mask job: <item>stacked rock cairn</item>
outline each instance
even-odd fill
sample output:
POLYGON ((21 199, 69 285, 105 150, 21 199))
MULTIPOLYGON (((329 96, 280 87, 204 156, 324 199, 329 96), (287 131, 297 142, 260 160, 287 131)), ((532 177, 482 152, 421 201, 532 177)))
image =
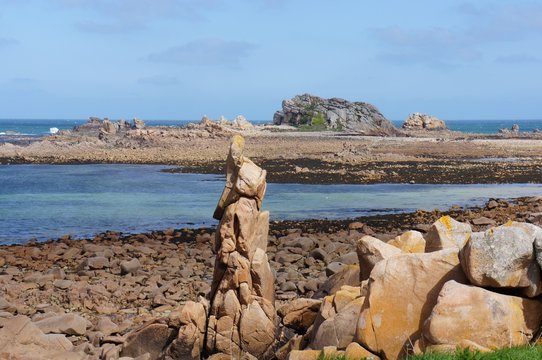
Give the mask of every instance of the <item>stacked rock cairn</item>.
POLYGON ((206 349, 207 354, 224 354, 226 358, 266 359, 272 357, 272 349, 275 342, 277 319, 274 303, 274 277, 266 254, 269 225, 269 212, 260 210, 266 189, 266 172, 243 155, 244 138, 236 134, 232 140, 226 166, 226 185, 213 216, 220 221, 216 234, 215 245, 216 258, 210 297, 209 315, 207 325, 206 349))

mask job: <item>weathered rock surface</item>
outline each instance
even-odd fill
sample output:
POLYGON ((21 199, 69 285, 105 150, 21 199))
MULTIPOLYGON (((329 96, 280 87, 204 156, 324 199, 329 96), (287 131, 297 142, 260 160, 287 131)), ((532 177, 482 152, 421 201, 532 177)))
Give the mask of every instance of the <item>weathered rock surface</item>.
POLYGON ((134 118, 132 122, 131 128, 134 129, 143 129, 145 126, 145 124, 143 120, 136 118, 134 118))
MULTIPOLYGON (((344 349, 354 340, 354 336, 356 332, 356 322, 352 320, 358 318, 365 298, 358 295, 345 304, 339 305, 335 300, 339 292, 335 295, 333 300, 328 300, 333 302, 333 309, 326 314, 327 310, 323 310, 322 317, 319 321, 324 320, 320 323, 315 323, 315 331, 314 336, 308 347, 314 349, 322 349, 327 346, 334 346, 339 349, 344 349), (323 316, 328 316, 325 320, 323 316)), ((324 303, 322 307, 327 306, 324 303)))
POLYGON ((139 269, 141 265, 138 259, 136 258, 132 258, 134 259, 122 261, 120 264, 121 272, 121 274, 127 274, 136 273, 138 269, 139 269))
POLYGON ((206 310, 203 304, 190 301, 185 304, 179 313, 178 319, 179 323, 179 328, 177 336, 164 352, 163 360, 192 359, 200 359, 204 347, 204 343, 207 319, 206 318, 206 310))
POLYGON ((360 268, 360 280, 362 281, 368 279, 371 272, 376 264, 383 260, 402 253, 401 250, 393 245, 390 245, 376 238, 369 236, 364 236, 357 242, 357 251, 360 268))
POLYGON ((370 104, 362 102, 350 102, 339 98, 325 99, 307 94, 303 94, 282 102, 282 110, 275 113, 273 119, 273 123, 277 125, 285 124, 298 126, 299 125, 325 125, 325 127, 332 129, 344 129, 372 135, 389 134, 393 134, 397 133, 397 129, 379 112, 377 108, 370 104))
POLYGON ((310 299, 300 298, 288 303, 278 309, 278 313, 282 320, 283 325, 301 332, 305 331, 313 324, 321 305, 322 301, 318 299, 310 299))
POLYGON ((59 359, 63 358, 68 359, 83 359, 83 357, 71 352, 73 348, 72 343, 63 335, 54 334, 46 335, 26 316, 21 315, 8 319, 0 319, 0 358, 5 359, 29 359, 40 360, 59 359))
POLYGON ((315 293, 313 297, 316 298, 321 298, 330 295, 334 295, 341 287, 345 285, 352 286, 358 286, 360 282, 360 265, 346 265, 341 270, 325 280, 319 287, 315 293))
POLYGON ((422 234, 419 231, 411 230, 402 234, 387 242, 388 245, 394 246, 398 248, 403 252, 408 253, 425 253, 426 242, 422 234))
POLYGON ((210 311, 207 326, 207 338, 206 349, 209 354, 223 354, 236 358, 250 356, 262 359, 271 358, 275 338, 277 322, 274 304, 274 279, 266 254, 269 213, 259 211, 266 189, 265 172, 243 155, 244 139, 240 136, 235 136, 232 140, 226 167, 226 185, 213 216, 221 221, 216 233, 215 246, 216 256, 211 295, 210 311))
POLYGON ((40 330, 47 334, 51 333, 73 335, 85 335, 87 326, 87 320, 78 315, 74 314, 63 314, 61 315, 54 315, 38 321, 34 323, 40 330))
POLYGON ((412 113, 408 117, 402 125, 403 129, 412 130, 446 130, 447 127, 444 121, 437 118, 433 116, 424 114, 416 113, 412 113))
POLYGON ((129 334, 124 342, 122 351, 120 355, 123 356, 136 358, 149 352, 151 359, 158 359, 161 354, 172 341, 175 336, 175 331, 166 324, 161 322, 154 321, 137 328, 129 334))
POLYGON ((371 273, 368 293, 357 324, 356 341, 372 352, 378 354, 384 354, 387 359, 396 359, 409 353, 409 346, 421 338, 421 325, 429 316, 444 283, 450 280, 465 282, 466 280, 459 263, 458 252, 454 249, 449 249, 436 252, 421 254, 403 254, 391 257, 378 263, 371 273))
POLYGON ((352 342, 346 347, 345 352, 345 356, 347 360, 365 359, 368 360, 380 360, 380 357, 370 352, 357 343, 356 342, 352 342))
POLYGON ((537 233, 541 235, 542 229, 530 224, 509 223, 505 225, 472 234, 470 239, 462 250, 462 265, 465 272, 472 284, 484 287, 509 288, 521 288, 526 296, 533 297, 542 293, 542 284, 540 268, 536 260, 533 244, 537 233), (534 230, 529 233, 524 228, 534 230))
POLYGON ((450 248, 456 249, 457 251, 461 250, 469 239, 472 232, 471 226, 469 224, 456 221, 449 216, 443 216, 431 226, 425 237, 426 243, 426 251, 429 252, 450 248))
POLYGON ((288 355, 288 360, 316 360, 320 357, 321 353, 321 350, 294 350, 288 355))
POLYGON ((528 344, 538 330, 542 319, 542 302, 523 298, 495 293, 478 287, 461 284, 454 281, 448 281, 443 287, 438 297, 438 301, 425 324, 423 334, 429 345, 447 345, 451 351, 458 346, 463 347, 473 347, 469 342, 474 343, 474 347, 485 348, 494 350, 500 348, 524 345, 528 344))

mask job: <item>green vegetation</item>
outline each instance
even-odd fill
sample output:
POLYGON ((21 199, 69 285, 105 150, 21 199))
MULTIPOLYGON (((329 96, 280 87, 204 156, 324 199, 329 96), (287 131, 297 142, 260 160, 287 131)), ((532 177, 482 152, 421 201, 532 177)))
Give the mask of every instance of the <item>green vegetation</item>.
POLYGON ((319 104, 315 102, 308 105, 304 106, 304 113, 299 122, 300 125, 311 125, 312 119, 313 119, 316 112, 316 109, 318 105, 319 104))
POLYGON ((312 117, 311 124, 313 126, 319 126, 323 125, 325 126, 327 122, 325 117, 322 113, 318 112, 317 114, 312 117))
MULTIPOLYGON (((406 360, 527 360, 542 359, 542 346, 526 346, 524 347, 519 347, 502 349, 489 353, 483 353, 466 349, 458 349, 453 353, 434 353, 430 352, 420 355, 406 357, 406 360)), ((353 360, 342 356, 330 358, 328 357, 320 356, 318 360, 353 360)))
POLYGON ((344 356, 330 357, 326 357, 322 355, 317 359, 320 360, 349 360, 344 356))
POLYGON ((311 112, 310 122, 308 119, 309 115, 305 116, 301 119, 300 124, 298 127, 298 130, 303 132, 308 131, 324 131, 329 130, 327 126, 327 120, 324 114, 319 112, 311 112))
POLYGON ((414 356, 407 358, 410 360, 504 360, 523 360, 542 359, 542 347, 538 346, 528 346, 524 347, 506 348, 489 353, 483 353, 466 349, 459 349, 450 354, 440 353, 428 353, 418 356, 414 356))
POLYGON ((312 125, 301 125, 299 126, 298 127, 298 131, 304 132, 317 131, 324 131, 331 130, 324 125, 320 125, 316 126, 312 125))

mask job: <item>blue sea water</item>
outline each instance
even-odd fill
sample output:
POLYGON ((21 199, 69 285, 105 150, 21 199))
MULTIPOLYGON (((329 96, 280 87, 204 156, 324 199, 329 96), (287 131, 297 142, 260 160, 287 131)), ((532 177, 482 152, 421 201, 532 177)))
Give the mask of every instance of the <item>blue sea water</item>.
MULTIPOLYGON (((520 126, 520 131, 531 132, 537 129, 542 131, 542 120, 445 120, 447 127, 451 130, 461 132, 487 134, 494 134, 498 133, 500 129, 511 129, 512 125, 517 124, 520 126)), ((400 128, 404 121, 392 121, 395 126, 400 128)))
MULTIPOLYGON (((82 119, 71 120, 63 119, 0 119, 0 142, 3 137, 15 135, 6 135, 14 133, 21 135, 32 137, 38 137, 50 134, 50 128, 58 128, 59 130, 70 129, 77 125, 85 123, 88 120, 82 119)), ((513 124, 518 124, 521 131, 526 131, 530 132, 536 129, 542 129, 542 120, 445 120, 448 126, 452 131, 471 132, 489 134, 498 133, 499 129, 504 128, 510 129, 513 124)), ((182 126, 192 122, 198 122, 198 120, 144 120, 148 125, 177 126, 182 126)), ((400 127, 404 121, 393 121, 395 126, 400 127)), ((271 121, 259 120, 255 120, 254 123, 271 123, 271 121)))
MULTIPOLYGON (((99 165, 0 165, 0 244, 22 243, 31 239, 46 240, 68 234, 79 238, 110 230, 132 233, 170 228, 213 226, 217 223, 211 217, 224 185, 224 177, 216 175, 170 173, 159 171, 168 167, 153 165, 125 165, 103 164, 99 165)), ((396 213, 421 209, 431 210, 437 208, 444 210, 455 204, 462 206, 479 206, 492 197, 511 198, 525 196, 542 196, 542 184, 438 185, 383 184, 371 185, 327 185, 269 184, 263 208, 270 210, 272 219, 342 219, 374 214, 396 213)))

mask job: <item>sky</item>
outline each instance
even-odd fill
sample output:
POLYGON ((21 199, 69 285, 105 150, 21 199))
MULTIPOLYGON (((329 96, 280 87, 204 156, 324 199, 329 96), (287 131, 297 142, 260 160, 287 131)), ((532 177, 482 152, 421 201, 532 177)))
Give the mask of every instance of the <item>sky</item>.
POLYGON ((250 120, 270 120, 284 99, 306 92, 326 98, 337 97, 374 104, 388 119, 403 120, 412 112, 428 113, 443 119, 542 119, 542 1, 502 0, 485 1, 419 0, 405 1, 325 0, 0 0, 0 118, 82 119, 90 116, 174 120, 196 120, 203 116, 232 118, 241 113, 250 120))

